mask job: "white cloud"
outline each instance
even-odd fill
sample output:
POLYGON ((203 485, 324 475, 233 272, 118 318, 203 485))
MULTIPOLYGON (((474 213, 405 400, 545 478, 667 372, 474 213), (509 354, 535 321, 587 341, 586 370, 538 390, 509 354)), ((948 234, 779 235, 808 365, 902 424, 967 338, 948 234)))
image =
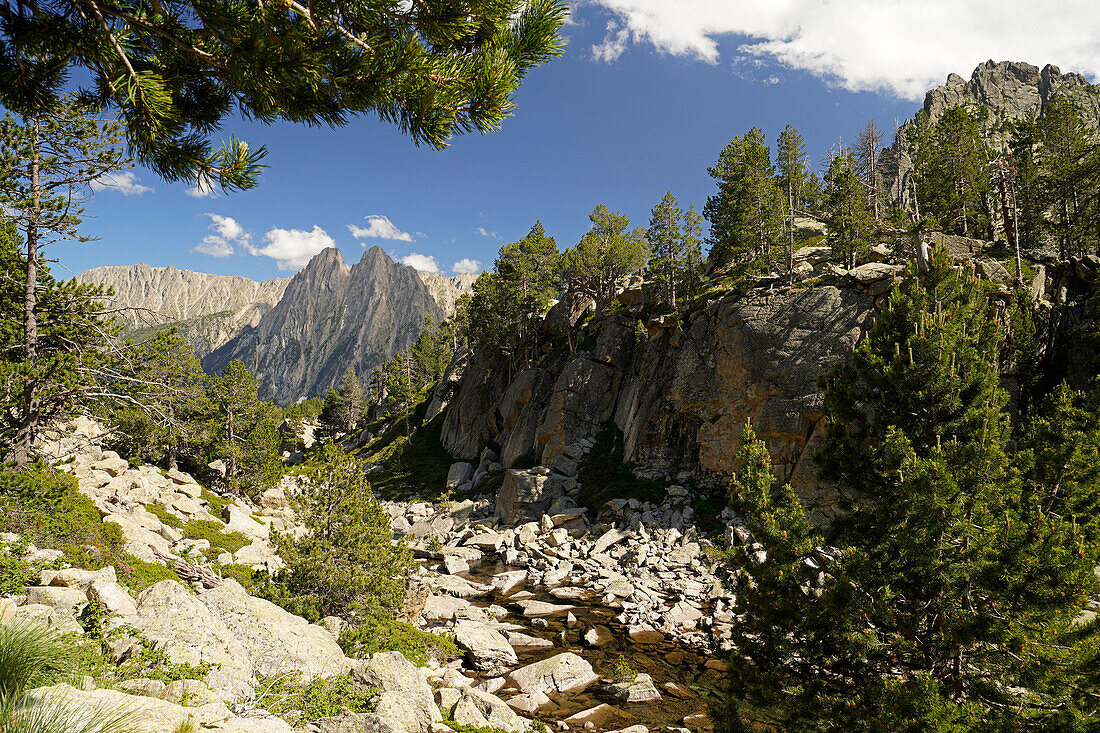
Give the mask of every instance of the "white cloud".
POLYGON ((737 50, 742 56, 809 72, 851 91, 889 91, 903 98, 919 100, 928 88, 942 83, 950 72, 966 75, 985 59, 1050 63, 1094 77, 1100 74, 1100 16, 1093 0, 1064 0, 1037 13, 1035 3, 1022 0, 924 0, 920 3, 879 0, 742 0, 736 3, 725 0, 590 0, 613 14, 603 41, 591 49, 596 60, 614 62, 629 45, 647 43, 670 55, 694 57, 711 64, 719 62, 717 39, 725 35, 748 38, 737 50))
POLYGON ((478 226, 477 231, 481 236, 494 238, 495 239, 499 239, 500 236, 498 232, 494 231, 490 231, 485 228, 486 227, 478 226))
POLYGON ((196 182, 194 186, 185 190, 185 195, 195 198, 212 198, 217 196, 217 191, 210 180, 201 176, 196 182))
POLYGON ((367 222, 367 227, 361 227, 354 225, 348 225, 348 229, 352 236, 359 239, 372 238, 409 242, 413 242, 413 235, 399 230, 385 215, 369 215, 364 218, 367 222))
POLYGON ((233 245, 222 238, 215 235, 209 235, 203 239, 202 243, 194 247, 192 251, 199 253, 221 258, 227 257, 233 254, 234 250, 233 245))
POLYGON ((214 213, 208 213, 204 215, 210 218, 211 222, 208 227, 213 233, 204 237, 201 244, 198 245, 191 251, 216 257, 228 257, 235 252, 234 244, 239 244, 249 248, 251 236, 234 218, 214 213))
POLYGON ((250 237, 236 220, 231 217, 221 215, 214 213, 204 214, 211 218, 212 222, 209 228, 215 231, 217 235, 228 240, 247 241, 250 237))
POLYGON ((90 182, 91 187, 95 192, 108 189, 117 191, 126 196, 139 195, 153 192, 154 189, 139 183, 133 171, 122 171, 114 173, 108 173, 90 182))
POLYGON ((432 273, 440 273, 440 268, 434 257, 416 253, 412 253, 402 258, 402 263, 421 271, 432 273))
POLYGON ((266 244, 263 248, 248 247, 249 252, 254 255, 274 258, 280 270, 296 270, 306 265, 313 256, 327 248, 336 246, 335 242, 327 232, 317 225, 310 231, 291 229, 272 228, 263 236, 266 244))
POLYGON ((453 264, 452 269, 456 274, 474 274, 480 272, 482 266, 479 261, 469 258, 463 258, 453 264))

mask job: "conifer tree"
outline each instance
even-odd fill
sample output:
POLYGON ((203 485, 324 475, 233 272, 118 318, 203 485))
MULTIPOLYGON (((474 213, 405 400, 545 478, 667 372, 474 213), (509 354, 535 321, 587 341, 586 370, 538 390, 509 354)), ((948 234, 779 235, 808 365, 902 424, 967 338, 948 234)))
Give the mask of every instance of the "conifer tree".
POLYGON ((1086 127, 1078 105, 1063 97, 1055 97, 1038 119, 1035 132, 1040 151, 1042 207, 1046 215, 1039 221, 1058 243, 1059 255, 1064 259, 1096 248, 1099 232, 1095 217, 1097 210, 1095 206, 1096 188, 1099 184, 1086 162, 1090 156, 1095 157, 1097 136, 1086 127))
POLYGON ((38 431, 51 422, 76 410, 90 408, 111 392, 108 382, 115 378, 115 358, 109 347, 118 330, 103 314, 102 298, 108 293, 101 287, 79 284, 74 281, 58 282, 43 263, 35 267, 33 318, 34 328, 34 359, 27 358, 25 278, 28 272, 27 258, 14 222, 0 215, 0 443, 3 447, 1 458, 20 471, 31 460, 33 445, 38 431))
POLYGON ((787 251, 784 265, 789 276, 793 268, 794 236, 794 219, 801 200, 802 194, 807 182, 807 159, 804 140, 801 134, 788 124, 778 137, 777 146, 776 165, 779 185, 786 194, 787 251))
POLYGON ((743 136, 736 136, 722 151, 717 162, 707 171, 718 183, 718 193, 708 198, 703 214, 710 223, 708 265, 711 270, 732 265, 740 272, 752 274, 775 266, 774 252, 783 240, 783 210, 782 199, 763 132, 754 127, 743 136))
POLYGON ((230 486, 236 490, 251 492, 271 485, 277 480, 281 470, 278 451, 280 442, 272 403, 261 402, 258 397, 258 384, 254 375, 239 360, 233 360, 220 375, 212 376, 209 381, 209 397, 214 406, 214 415, 208 434, 208 453, 212 458, 223 460, 226 468, 225 477, 230 486))
MULTIPOLYGON (((817 538, 808 529, 793 496, 766 494, 771 478, 739 483, 736 494, 758 497, 738 507, 768 553, 745 561, 746 582, 739 585, 738 604, 746 624, 730 676, 732 699, 719 724, 722 731, 752 730, 760 724, 784 731, 1019 730, 1090 729, 1100 713, 1090 670, 1096 655, 1096 628, 1077 629, 1072 621, 1096 584, 1097 543, 1092 519, 1081 521, 1072 514, 1095 505, 1096 488, 1072 481, 1057 485, 1026 469, 1028 461, 1010 452, 1007 397, 999 385, 998 358, 1001 335, 976 276, 955 271, 945 251, 937 249, 925 271, 912 264, 864 341, 824 381, 827 431, 818 457, 820 476, 837 513, 817 538)), ((765 463, 747 461, 754 475, 765 472, 765 463)))
POLYGON ((357 458, 346 454, 336 444, 328 443, 322 447, 316 462, 307 465, 294 502, 307 532, 299 538, 284 534, 275 534, 275 546, 287 565, 275 576, 289 597, 276 599, 315 622, 328 615, 336 615, 355 624, 375 618, 394 618, 401 609, 408 577, 415 567, 411 553, 404 547, 393 543, 390 521, 372 492, 365 471, 357 458))
POLYGON ((987 112, 983 109, 973 111, 958 104, 946 110, 933 125, 921 127, 920 139, 915 160, 919 196, 924 216, 933 217, 945 231, 976 237, 985 236, 991 228, 990 187, 989 166, 995 157, 987 142, 982 127, 987 112))
POLYGON ((869 246, 874 222, 866 206, 866 200, 858 177, 855 172, 853 156, 847 151, 832 158, 825 180, 825 219, 828 229, 828 240, 834 258, 840 261, 849 269, 854 267, 859 257, 869 246))
POLYGON ((190 450, 201 437, 202 423, 209 419, 212 406, 206 393, 205 376, 191 346, 173 329, 160 332, 129 350, 116 384, 120 396, 110 402, 111 418, 116 425, 117 443, 126 455, 157 463, 163 462, 167 470, 177 470, 180 456, 190 450))
POLYGON ((339 434, 347 434, 353 431, 362 418, 365 405, 365 392, 352 366, 347 368, 337 389, 331 390, 326 396, 320 417, 320 427, 324 436, 333 437, 339 434))
POLYGON ((559 252, 554 238, 547 236, 541 221, 536 221, 527 235, 516 242, 501 246, 495 265, 495 271, 499 279, 501 302, 500 306, 501 314, 507 322, 506 329, 510 332, 509 339, 513 346, 509 351, 518 358, 512 361, 529 365, 537 352, 541 318, 553 297, 557 294, 558 264, 559 252))
POLYGON ((881 157, 884 134, 873 119, 868 121, 857 138, 854 153, 855 169, 861 182, 865 196, 866 206, 876 222, 881 221, 883 209, 882 202, 882 164, 881 157))
MULTIPOLYGON (((24 289, 18 321, 23 325, 17 354, 24 374, 18 418, 22 423, 15 435, 11 458, 17 471, 28 461, 34 436, 43 420, 43 400, 54 401, 42 392, 54 368, 42 353, 43 323, 47 312, 39 301, 44 289, 57 288, 53 294, 66 297, 68 309, 81 308, 87 316, 92 305, 81 306, 79 301, 94 294, 75 285, 60 286, 47 274, 43 276, 49 285, 40 282, 40 270, 44 269, 44 248, 63 240, 88 241, 80 234, 81 204, 91 193, 91 184, 106 175, 129 166, 118 144, 117 126, 103 124, 87 116, 87 108, 67 99, 44 111, 36 111, 17 121, 10 114, 0 121, 0 205, 22 235, 21 257, 24 269, 18 280, 24 289)), ((81 340, 86 343, 92 334, 85 334, 81 340)))
POLYGON ((603 313, 614 298, 617 286, 622 278, 642 271, 649 257, 649 246, 643 226, 630 229, 630 220, 620 213, 611 211, 603 204, 597 206, 589 216, 592 226, 577 245, 561 254, 558 266, 568 290, 588 296, 595 302, 597 314, 603 313))
POLYGON ((678 207, 678 202, 671 192, 667 192, 661 201, 653 207, 647 233, 653 254, 648 266, 656 283, 661 301, 674 311, 678 309, 679 300, 691 296, 701 275, 702 259, 700 244, 700 218, 691 207, 686 212, 678 207))
POLYGON ((267 123, 277 121, 338 126, 359 115, 374 114, 420 143, 442 148, 454 133, 495 131, 514 108, 513 94, 531 69, 560 54, 565 43, 559 33, 569 7, 559 0, 467 0, 457 3, 408 3, 395 0, 337 3, 263 2, 215 3, 181 0, 148 3, 129 0, 27 0, 0 4, 0 105, 28 117, 49 111, 59 90, 73 78, 91 78, 84 94, 99 106, 117 109, 134 157, 168 180, 202 180, 228 189, 253 187, 263 151, 232 139, 215 150, 208 137, 235 113, 267 123))

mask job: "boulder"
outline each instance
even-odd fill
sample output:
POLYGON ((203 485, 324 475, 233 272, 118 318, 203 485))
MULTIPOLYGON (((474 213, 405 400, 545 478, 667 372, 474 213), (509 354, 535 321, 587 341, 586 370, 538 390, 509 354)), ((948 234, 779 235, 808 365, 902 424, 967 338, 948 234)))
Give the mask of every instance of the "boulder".
POLYGON ((51 607, 60 614, 75 617, 87 606, 88 598, 84 591, 77 588, 46 586, 48 587, 34 586, 27 588, 26 599, 26 604, 31 605, 36 604, 51 607))
POLYGON ((137 596, 137 616, 127 620, 158 648, 163 649, 172 663, 197 666, 205 662, 214 666, 204 681, 227 701, 252 694, 254 666, 245 647, 228 627, 197 597, 178 581, 166 580, 155 584, 137 596))
POLYGON ((101 690, 83 691, 64 684, 30 690, 26 695, 32 704, 49 706, 65 710, 67 714, 66 729, 74 731, 81 730, 101 713, 112 715, 124 711, 132 712, 132 718, 127 729, 130 733, 164 733, 180 729, 190 721, 197 726, 205 721, 198 719, 196 710, 151 697, 131 695, 113 690, 101 690))
POLYGON ((71 614, 57 610, 51 606, 34 603, 25 603, 14 610, 13 619, 34 621, 56 631, 61 634, 82 634, 84 630, 71 614))
POLYGON ((587 630, 584 634, 582 638, 583 643, 588 647, 599 648, 605 646, 613 641, 613 636, 609 628, 601 625, 597 625, 587 630))
POLYGON ((496 499, 496 513, 506 524, 517 524, 530 519, 538 519, 548 510, 554 499, 565 495, 565 488, 561 480, 555 477, 524 470, 510 469, 506 473, 496 499))
POLYGON ((294 728, 281 719, 273 716, 264 717, 233 718, 218 724, 215 730, 219 733, 295 733, 294 728))
POLYGON ((160 534, 144 527, 130 517, 118 514, 112 514, 105 517, 103 521, 117 524, 122 531, 125 551, 146 562, 156 563, 161 562, 161 556, 172 558, 177 557, 172 553, 170 542, 160 534))
POLYGON ((350 672, 356 685, 381 691, 374 713, 398 733, 432 733, 433 724, 442 720, 431 689, 414 667, 400 652, 381 652, 373 655, 368 659, 358 661, 350 672))
POLYGON ((543 618, 564 616, 577 607, 570 605, 556 604, 535 600, 526 600, 515 603, 522 609, 523 615, 527 618, 543 618))
POLYGON ((518 658, 514 650, 502 634, 486 625, 471 621, 461 621, 455 625, 454 632, 457 643, 467 651, 467 658, 474 669, 493 675, 502 673, 518 663, 518 658))
POLYGON ((904 265, 895 265, 878 262, 874 262, 861 265, 853 269, 848 271, 848 276, 852 278, 857 283, 865 286, 883 280, 887 280, 904 271, 904 265))
POLYGON ((513 733, 522 733, 527 730, 525 723, 504 701, 489 693, 473 688, 463 688, 458 690, 459 696, 451 711, 451 718, 455 723, 483 728, 487 727, 499 730, 511 731, 513 733))
POLYGON ((471 480, 474 472, 474 467, 471 463, 465 462, 458 462, 451 465, 448 471, 445 488, 449 490, 457 489, 471 480))
POLYGON ((519 690, 520 694, 530 694, 536 692, 570 692, 583 690, 599 680, 590 664, 577 654, 570 652, 566 652, 514 670, 507 676, 507 680, 519 690))
POLYGON ((269 677, 290 672, 300 672, 305 679, 330 676, 346 672, 351 665, 334 638, 322 626, 314 625, 266 600, 250 596, 238 582, 230 579, 200 595, 199 600, 242 644, 250 661, 258 673, 269 677))
POLYGON ((471 606, 469 601, 449 595, 429 595, 425 602, 421 617, 429 623, 443 623, 454 620, 456 611, 471 606))
POLYGON ((519 590, 525 583, 528 577, 528 572, 525 570, 518 570, 514 571, 509 571, 495 575, 492 579, 491 586, 498 596, 505 597, 519 590))
POLYGON ((345 710, 340 715, 320 719, 314 722, 317 733, 402 733, 401 729, 397 728, 389 721, 384 719, 373 713, 356 714, 345 710))
POLYGON ((110 613, 125 616, 130 616, 137 613, 137 606, 136 602, 127 589, 115 582, 97 580, 93 582, 87 592, 88 600, 96 602, 110 613))
POLYGON ((620 703, 629 703, 652 702, 660 699, 661 695, 654 685, 651 677, 647 674, 639 674, 631 681, 616 682, 603 687, 605 693, 616 699, 620 703))
POLYGON ((44 586, 53 586, 75 588, 85 591, 96 581, 102 581, 117 582, 117 576, 114 566, 107 566, 99 570, 95 571, 74 568, 70 568, 56 571, 50 570, 41 570, 39 585, 44 586))

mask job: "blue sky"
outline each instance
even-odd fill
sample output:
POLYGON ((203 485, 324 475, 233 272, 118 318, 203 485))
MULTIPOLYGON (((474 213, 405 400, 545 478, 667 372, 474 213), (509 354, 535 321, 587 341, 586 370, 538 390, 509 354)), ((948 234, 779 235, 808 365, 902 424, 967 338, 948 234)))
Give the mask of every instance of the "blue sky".
MULTIPOLYGON (((520 238, 539 219, 562 248, 573 245, 588 228, 587 214, 600 202, 645 225, 651 208, 667 190, 700 210, 715 186, 706 171, 726 142, 756 125, 772 140, 788 122, 802 131, 814 162, 839 140, 851 141, 869 118, 888 130, 919 108, 920 90, 942 82, 950 70, 965 76, 989 56, 1043 64, 1060 53, 1076 60, 1081 52, 1040 45, 1017 48, 1007 30, 1002 54, 996 38, 970 52, 953 45, 931 66, 886 57, 902 50, 909 32, 899 26, 896 39, 860 38, 798 39, 774 16, 721 25, 713 7, 730 8, 730 2, 699 0, 681 5, 663 0, 589 0, 575 10, 565 56, 533 71, 517 95, 518 111, 496 134, 459 136, 444 152, 417 147, 391 127, 364 117, 341 129, 231 122, 223 131, 270 150, 259 189, 200 199, 187 195, 188 185, 167 184, 141 168, 125 180, 153 190, 123 195, 124 186, 96 193, 84 229, 99 241, 54 248, 63 268, 75 274, 93 266, 144 263, 262 279, 290 275, 319 247, 333 242, 351 263, 367 248, 380 243, 395 259, 429 265, 429 257, 444 275, 465 259, 490 269, 499 245, 520 238), (841 42, 850 58, 827 46, 841 42)), ((1087 72, 1100 66, 1096 34, 1084 39, 1086 53, 1076 67, 1087 72)))

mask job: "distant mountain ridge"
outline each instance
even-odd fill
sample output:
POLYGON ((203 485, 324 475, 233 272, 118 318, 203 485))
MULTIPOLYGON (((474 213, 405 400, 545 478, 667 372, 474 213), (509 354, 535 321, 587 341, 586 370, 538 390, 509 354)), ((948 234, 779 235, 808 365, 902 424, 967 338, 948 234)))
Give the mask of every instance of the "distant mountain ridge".
POLYGON ((439 321, 453 314, 456 300, 471 288, 476 275, 460 274, 453 277, 421 272, 395 262, 379 247, 372 247, 356 265, 346 265, 338 250, 329 248, 318 254, 296 276, 258 282, 245 277, 204 274, 171 267, 152 267, 145 265, 96 267, 77 276, 78 281, 109 286, 116 291, 108 305, 135 309, 119 313, 127 336, 138 340, 166 327, 177 327, 199 356, 207 372, 218 373, 233 359, 239 359, 258 375, 262 397, 284 403, 326 393, 351 365, 362 378, 387 358, 410 346, 419 334, 426 314, 439 321))
POLYGON ((426 314, 440 321, 446 316, 422 277, 411 267, 396 263, 377 245, 366 251, 358 264, 346 265, 338 249, 328 248, 317 255, 291 279, 280 301, 253 326, 249 326, 231 340, 202 359, 205 371, 219 373, 233 360, 240 360, 257 375, 262 397, 286 405, 300 398, 322 395, 337 384, 346 369, 353 366, 362 379, 386 359, 412 345, 421 331, 426 314))
POLYGON ((154 267, 141 263, 131 266, 106 266, 91 269, 75 277, 80 282, 110 286, 116 295, 109 300, 109 307, 128 307, 134 309, 117 314, 124 327, 124 335, 139 339, 157 330, 175 326, 201 357, 227 342, 246 327, 257 325, 261 319, 282 297, 291 278, 281 278, 258 282, 242 276, 228 276, 199 273, 170 266, 154 267))

